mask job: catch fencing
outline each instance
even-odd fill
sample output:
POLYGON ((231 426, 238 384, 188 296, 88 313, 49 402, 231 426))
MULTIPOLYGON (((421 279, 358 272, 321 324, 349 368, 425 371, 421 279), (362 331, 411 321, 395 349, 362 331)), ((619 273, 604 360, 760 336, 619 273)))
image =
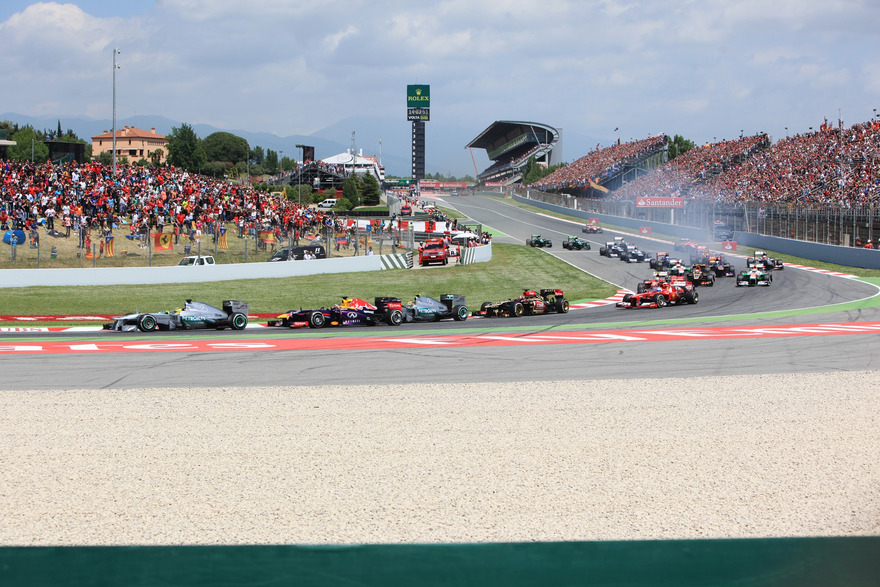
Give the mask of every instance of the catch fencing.
POLYGON ((880 237, 880 213, 872 205, 790 204, 771 204, 760 202, 745 202, 734 204, 687 200, 681 208, 639 207, 633 200, 610 200, 580 197, 562 193, 551 193, 533 189, 520 188, 514 191, 519 196, 575 210, 701 229, 712 234, 716 226, 725 225, 733 231, 839 246, 857 246, 880 237))

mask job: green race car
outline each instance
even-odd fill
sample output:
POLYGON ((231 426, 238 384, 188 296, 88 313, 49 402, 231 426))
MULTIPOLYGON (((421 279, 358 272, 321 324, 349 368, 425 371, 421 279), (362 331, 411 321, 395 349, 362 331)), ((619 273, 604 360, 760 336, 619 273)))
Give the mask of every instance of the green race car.
POLYGON ((540 247, 552 248, 552 241, 543 237, 540 235, 533 235, 525 242, 529 246, 542 248, 540 247))
POLYGON ((575 236, 569 236, 567 240, 563 241, 562 245, 564 249, 573 250, 591 250, 590 242, 575 236))

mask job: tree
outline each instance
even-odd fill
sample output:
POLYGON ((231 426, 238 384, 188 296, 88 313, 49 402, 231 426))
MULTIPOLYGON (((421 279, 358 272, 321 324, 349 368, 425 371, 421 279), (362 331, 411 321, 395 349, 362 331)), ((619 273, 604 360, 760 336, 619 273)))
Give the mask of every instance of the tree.
POLYGON ((695 145, 693 141, 688 140, 681 136, 676 134, 672 139, 668 141, 668 160, 672 160, 676 157, 681 155, 694 148, 695 145))
POLYGON ((112 163, 112 154, 108 151, 102 151, 97 157, 98 162, 105 166, 110 166, 112 163))
POLYGON ((10 159, 20 161, 24 161, 33 159, 36 163, 43 163, 48 160, 49 152, 48 148, 44 143, 44 136, 29 125, 17 131, 10 139, 15 141, 16 145, 9 147, 7 152, 10 159))
POLYGON ((362 183, 362 204, 366 206, 376 206, 381 204, 381 191, 377 178, 371 173, 367 173, 363 176, 362 183))
POLYGON ((154 167, 158 167, 161 163, 161 159, 164 153, 163 149, 159 148, 151 151, 149 156, 152 164, 154 167))
POLYGON ((278 153, 268 148, 266 155, 263 166, 267 173, 273 174, 277 173, 279 169, 278 160, 278 153))
POLYGON ((263 165, 265 158, 265 154, 263 148, 260 146, 256 146, 250 153, 250 159, 254 164, 259 165, 263 165))
POLYGON ((334 209, 341 211, 351 211, 354 207, 350 201, 343 197, 343 198, 338 199, 334 209))
POLYGON ((343 183, 343 193, 342 198, 350 204, 349 210, 356 208, 360 203, 360 199, 358 187, 358 181, 354 175, 351 175, 345 179, 343 183))
POLYGON ((215 132, 205 138, 202 143, 208 161, 216 161, 229 162, 234 164, 247 159, 249 152, 249 147, 247 141, 243 138, 227 132, 215 132))
POLYGON ((167 136, 168 162, 175 166, 191 172, 197 172, 208 160, 199 138, 190 125, 184 123, 179 127, 172 127, 171 133, 167 136))

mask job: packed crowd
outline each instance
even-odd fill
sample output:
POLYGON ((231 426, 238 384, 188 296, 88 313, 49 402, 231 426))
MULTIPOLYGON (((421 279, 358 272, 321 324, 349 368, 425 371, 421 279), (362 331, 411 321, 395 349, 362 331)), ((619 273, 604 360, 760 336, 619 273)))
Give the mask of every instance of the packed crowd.
POLYGON ((880 198, 880 123, 875 121, 837 129, 828 126, 820 131, 786 138, 775 143, 772 148, 758 152, 731 170, 710 180, 704 192, 722 202, 753 201, 776 203, 827 204, 848 206, 877 203, 880 198))
POLYGON ((739 162, 768 147, 770 143, 769 138, 765 133, 733 140, 727 140, 694 148, 664 164, 655 172, 640 177, 615 190, 611 196, 615 199, 633 199, 639 196, 669 196, 688 195, 693 185, 723 173, 739 162))
MULTIPOLYGON (((845 128, 824 124, 818 131, 786 137, 773 144, 765 133, 696 147, 664 164, 657 170, 627 183, 608 195, 609 199, 632 200, 640 196, 679 196, 689 199, 723 203, 754 202, 812 205, 859 206, 876 204, 880 199, 880 121, 874 120, 845 128)), ((589 155, 543 179, 538 185, 544 189, 561 189, 588 184, 590 176, 595 173, 594 162, 615 160, 614 147, 589 155)))
POLYGON ((232 223, 240 236, 271 229, 278 237, 298 240, 301 236, 320 231, 324 226, 343 230, 343 220, 333 212, 317 210, 241 185, 227 183, 169 168, 118 167, 117 177, 113 177, 110 168, 95 162, 78 165, 74 162, 61 164, 0 161, 0 225, 28 231, 43 222, 47 230, 61 232, 64 237, 94 230, 110 233, 115 229, 140 234, 169 231, 175 234, 175 242, 181 237, 215 233, 223 224, 232 223))
POLYGON ((619 144, 603 149, 598 149, 555 171, 532 185, 538 189, 549 190, 583 187, 589 185, 590 181, 594 181, 611 176, 621 168, 631 162, 635 162, 654 151, 663 147, 666 143, 666 135, 657 135, 642 140, 619 144))

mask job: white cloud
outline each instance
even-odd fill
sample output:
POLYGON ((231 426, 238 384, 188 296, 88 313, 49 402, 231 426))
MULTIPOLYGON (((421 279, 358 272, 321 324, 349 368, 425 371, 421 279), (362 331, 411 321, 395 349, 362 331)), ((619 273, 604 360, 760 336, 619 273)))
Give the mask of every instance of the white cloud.
POLYGON ((161 0, 137 13, 98 13, 101 3, 74 0, 70 3, 36 3, 0 21, 0 66, 8 80, 2 110, 27 114, 80 114, 107 116, 112 47, 123 49, 119 73, 120 115, 157 114, 192 123, 224 124, 234 128, 292 134, 327 126, 344 117, 372 115, 399 116, 406 83, 431 83, 436 121, 454 115, 455 123, 478 129, 508 113, 519 119, 539 118, 566 128, 567 136, 606 134, 609 119, 639 137, 662 130, 700 141, 739 134, 740 127, 792 127, 796 120, 815 120, 831 108, 870 113, 880 91, 880 71, 874 63, 879 42, 880 3, 863 0, 740 0, 688 0, 672 4, 630 0, 556 0, 544 3, 524 0, 440 0, 426 5, 403 0, 308 0, 161 0))

